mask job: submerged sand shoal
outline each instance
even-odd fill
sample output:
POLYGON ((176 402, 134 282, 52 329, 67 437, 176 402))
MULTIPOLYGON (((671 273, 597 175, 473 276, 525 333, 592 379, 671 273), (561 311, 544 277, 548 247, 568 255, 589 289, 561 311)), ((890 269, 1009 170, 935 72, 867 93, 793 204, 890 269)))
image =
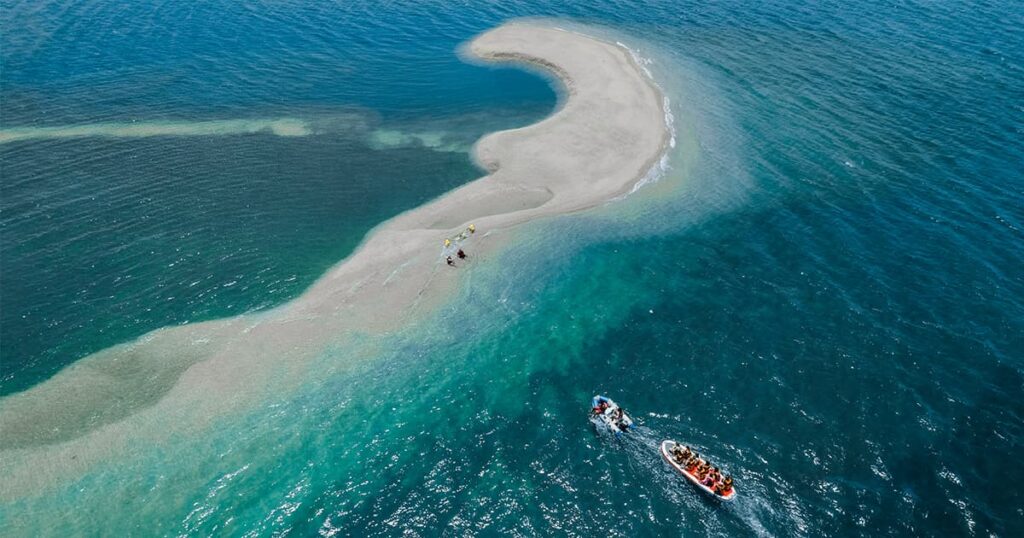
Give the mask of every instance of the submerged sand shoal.
POLYGON ((472 238, 474 257, 488 257, 507 235, 502 232, 526 221, 590 208, 628 192, 661 158, 670 142, 662 95, 625 48, 573 32, 534 23, 510 23, 480 35, 469 43, 467 53, 487 61, 525 62, 548 70, 560 79, 565 93, 562 107, 543 121, 523 128, 493 133, 478 141, 474 157, 490 174, 378 226, 357 250, 296 299, 268 312, 162 329, 78 361, 44 383, 0 400, 0 474, 5 479, 0 498, 11 499, 36 493, 49 484, 82 473, 90 464, 122 454, 138 438, 160 441, 203 427, 213 418, 256 398, 272 380, 275 387, 308 374, 303 366, 347 333, 386 333, 432 311, 454 290, 462 272, 444 265, 441 242, 473 223, 478 231, 472 238))

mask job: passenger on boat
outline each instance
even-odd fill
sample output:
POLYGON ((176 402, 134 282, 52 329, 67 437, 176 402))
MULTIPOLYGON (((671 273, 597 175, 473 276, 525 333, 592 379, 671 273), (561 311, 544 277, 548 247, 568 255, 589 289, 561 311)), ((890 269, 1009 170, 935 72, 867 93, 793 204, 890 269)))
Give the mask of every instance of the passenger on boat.
POLYGON ((722 496, 729 496, 732 492, 733 480, 731 476, 726 476, 722 484, 722 496))
POLYGON ((688 446, 681 448, 681 445, 677 444, 673 448, 673 453, 675 457, 676 462, 680 464, 685 464, 693 454, 688 446))

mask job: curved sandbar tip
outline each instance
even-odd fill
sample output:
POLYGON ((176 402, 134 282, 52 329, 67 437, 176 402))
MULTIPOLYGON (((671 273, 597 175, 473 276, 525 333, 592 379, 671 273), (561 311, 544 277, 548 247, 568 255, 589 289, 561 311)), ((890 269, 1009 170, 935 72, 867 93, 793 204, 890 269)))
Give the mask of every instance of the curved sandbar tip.
POLYGON ((538 24, 517 22, 483 33, 468 44, 470 52, 487 61, 528 62, 555 73, 568 91, 562 107, 538 124, 485 136, 475 147, 476 156, 490 174, 390 220, 373 230, 358 250, 329 271, 298 298, 273 310, 232 318, 161 329, 139 339, 86 357, 39 385, 0 400, 0 475, 6 480, 0 498, 17 497, 63 478, 81 475, 91 463, 112 458, 142 438, 153 442, 190 432, 241 406, 257 405, 265 391, 281 391, 300 382, 301 372, 328 348, 351 333, 386 333, 434 309, 460 283, 461 270, 445 267, 438 254, 443 235, 474 221, 478 231, 469 247, 475 259, 483 258, 504 240, 486 233, 536 218, 582 210, 626 193, 662 158, 670 136, 660 93, 625 48, 576 33, 538 24))
POLYGON ((572 211, 590 207, 628 191, 664 154, 670 137, 661 94, 625 48, 577 33, 536 23, 513 22, 481 34, 468 43, 467 52, 483 60, 527 63, 547 70, 559 78, 566 92, 565 104, 546 120, 523 128, 493 133, 480 140, 474 150, 476 159, 490 174, 483 180, 470 185, 474 191, 487 187, 494 191, 492 198, 503 200, 497 207, 491 207, 478 192, 472 197, 480 206, 459 223, 452 217, 438 220, 446 224, 457 224, 489 215, 544 208, 519 218, 572 211), (522 198, 518 208, 508 198, 522 198))

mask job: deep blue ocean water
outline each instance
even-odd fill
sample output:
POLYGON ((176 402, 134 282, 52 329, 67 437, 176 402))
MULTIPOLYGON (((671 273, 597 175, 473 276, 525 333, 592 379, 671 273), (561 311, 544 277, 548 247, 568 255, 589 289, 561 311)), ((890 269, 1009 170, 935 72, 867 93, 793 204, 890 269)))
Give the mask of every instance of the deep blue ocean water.
POLYGON ((672 102, 683 145, 666 177, 622 201, 591 212, 529 224, 498 261, 471 268, 463 289, 430 320, 361 348, 327 350, 318 360, 322 375, 197 437, 140 447, 36 494, 0 505, 13 534, 177 534, 506 535, 1020 535, 1024 529, 1024 469, 1019 462, 1024 431, 1024 49, 1020 3, 630 3, 380 4, 307 5, 290 2, 135 5, 100 2, 3 3, 0 130, 83 125, 100 135, 114 126, 183 124, 187 136, 46 136, 0 143, 0 394, 23 391, 88 354, 163 326, 263 309, 295 296, 353 248, 373 225, 479 176, 466 150, 480 134, 536 121, 555 107, 556 92, 536 74, 465 64, 453 51, 472 35, 517 16, 554 16, 630 44, 644 56, 672 102), (654 448, 665 437, 691 442, 735 475, 740 497, 728 507, 709 502, 668 470, 654 448), (637 416, 642 427, 622 442, 597 437, 584 416, 592 394, 605 391, 637 416), (283 120, 308 126, 302 137, 207 122, 283 120), (353 368, 333 366, 356 356, 353 368))

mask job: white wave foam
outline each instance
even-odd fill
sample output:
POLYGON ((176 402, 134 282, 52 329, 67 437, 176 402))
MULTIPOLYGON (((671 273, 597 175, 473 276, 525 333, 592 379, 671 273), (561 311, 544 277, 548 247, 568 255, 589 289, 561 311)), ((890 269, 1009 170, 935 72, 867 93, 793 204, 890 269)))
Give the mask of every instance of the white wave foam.
POLYGON ((669 133, 669 139, 666 147, 659 160, 635 183, 630 191, 619 199, 624 198, 636 192, 646 185, 656 182, 666 175, 670 168, 669 161, 669 152, 676 147, 676 137, 675 120, 671 107, 671 103, 665 91, 655 80, 652 73, 647 67, 653 63, 651 59, 644 57, 620 41, 616 41, 616 44, 628 52, 635 63, 663 96, 664 123, 669 133))

